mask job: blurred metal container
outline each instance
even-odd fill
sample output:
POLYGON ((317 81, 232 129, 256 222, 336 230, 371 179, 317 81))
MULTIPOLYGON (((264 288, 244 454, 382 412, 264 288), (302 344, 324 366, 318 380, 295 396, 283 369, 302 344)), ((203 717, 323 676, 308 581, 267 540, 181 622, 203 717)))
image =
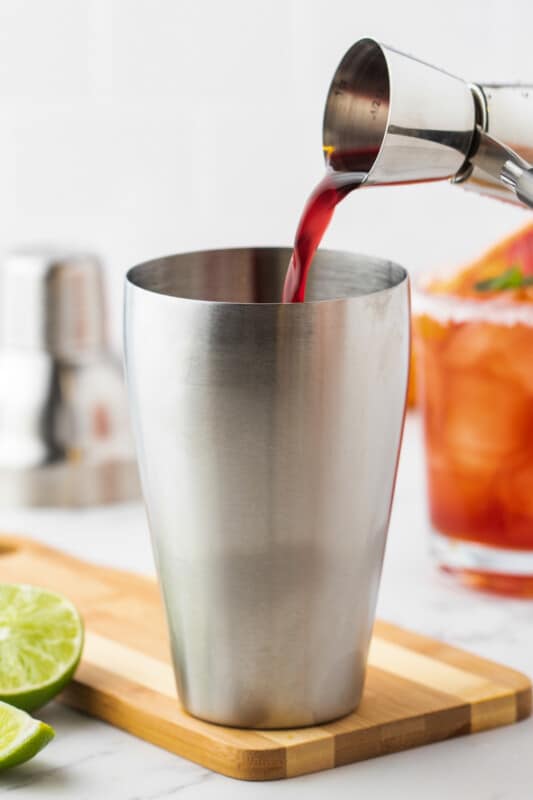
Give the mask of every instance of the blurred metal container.
POLYGON ((139 496, 138 477, 130 438, 127 409, 120 365, 109 351, 105 329, 105 313, 101 268, 97 259, 91 255, 39 249, 14 252, 6 256, 0 266, 0 505, 80 506, 127 500, 139 496))

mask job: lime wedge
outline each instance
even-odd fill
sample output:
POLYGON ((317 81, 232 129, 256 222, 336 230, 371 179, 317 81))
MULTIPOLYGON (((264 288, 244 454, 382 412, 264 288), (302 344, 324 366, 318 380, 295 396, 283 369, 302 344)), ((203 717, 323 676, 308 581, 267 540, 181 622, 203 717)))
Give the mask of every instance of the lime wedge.
POLYGON ((31 717, 25 712, 0 701, 0 771, 27 761, 48 744, 54 736, 54 730, 48 725, 31 717))
POLYGON ((61 595, 34 586, 13 584, 0 584, 0 699, 27 711, 40 707, 56 695, 72 677, 80 658, 83 644, 83 624, 78 612, 71 602, 61 595))

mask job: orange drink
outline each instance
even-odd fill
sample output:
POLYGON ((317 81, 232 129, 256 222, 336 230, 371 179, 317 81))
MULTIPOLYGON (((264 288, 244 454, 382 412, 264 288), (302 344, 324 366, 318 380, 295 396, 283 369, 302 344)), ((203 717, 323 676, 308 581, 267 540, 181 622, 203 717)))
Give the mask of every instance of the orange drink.
POLYGON ((417 372, 417 390, 424 421, 430 518, 434 534, 434 549, 442 567, 457 572, 466 581, 481 587, 510 594, 533 595, 533 226, 528 227, 514 238, 497 247, 473 265, 445 280, 433 279, 415 289, 413 296, 413 325, 417 372))

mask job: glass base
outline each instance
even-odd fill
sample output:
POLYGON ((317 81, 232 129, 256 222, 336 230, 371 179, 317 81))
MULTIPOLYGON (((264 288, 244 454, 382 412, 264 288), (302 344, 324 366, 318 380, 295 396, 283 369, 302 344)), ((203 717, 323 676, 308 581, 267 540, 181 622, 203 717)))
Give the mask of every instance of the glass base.
POLYGON ((457 576, 462 583, 472 588, 510 596, 533 597, 533 552, 497 548, 454 538, 432 531, 431 544, 432 552, 442 569, 457 576))

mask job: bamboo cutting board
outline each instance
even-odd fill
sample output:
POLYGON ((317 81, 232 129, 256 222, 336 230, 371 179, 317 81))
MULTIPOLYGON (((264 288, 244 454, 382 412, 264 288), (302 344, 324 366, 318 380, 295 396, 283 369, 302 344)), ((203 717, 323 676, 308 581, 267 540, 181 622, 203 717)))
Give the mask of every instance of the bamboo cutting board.
POLYGON ((261 780, 292 777, 515 722, 528 716, 531 710, 531 683, 523 674, 381 621, 375 625, 364 696, 358 711, 331 724, 286 731, 252 731, 223 727, 197 720, 183 710, 177 698, 168 651, 167 636, 156 582, 150 579, 88 564, 24 538, 0 536, 0 581, 32 583, 65 593, 81 610, 87 627, 84 655, 73 682, 60 697, 62 701, 220 773, 240 779, 261 780))

